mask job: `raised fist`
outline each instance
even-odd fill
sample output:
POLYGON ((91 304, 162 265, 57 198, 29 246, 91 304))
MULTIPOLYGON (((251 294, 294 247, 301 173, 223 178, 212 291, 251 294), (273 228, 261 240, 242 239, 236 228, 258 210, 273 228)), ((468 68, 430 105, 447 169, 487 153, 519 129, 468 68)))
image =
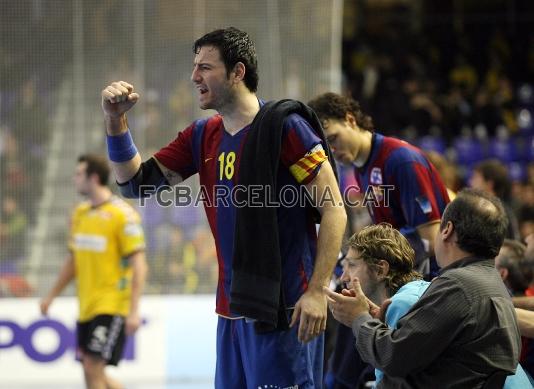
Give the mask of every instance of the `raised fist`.
POLYGON ((105 115, 116 118, 119 117, 128 111, 139 99, 139 94, 134 92, 134 86, 124 81, 119 81, 112 83, 102 90, 101 94, 102 96, 102 107, 105 115))

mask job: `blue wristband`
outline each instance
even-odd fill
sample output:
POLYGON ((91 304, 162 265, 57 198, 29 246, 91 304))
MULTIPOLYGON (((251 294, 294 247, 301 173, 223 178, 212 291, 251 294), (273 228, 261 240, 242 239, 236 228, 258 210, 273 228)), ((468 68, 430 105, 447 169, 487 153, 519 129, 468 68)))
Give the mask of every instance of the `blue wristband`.
POLYGON ((125 133, 115 136, 107 135, 107 142, 109 159, 114 162, 123 162, 128 161, 134 158, 138 151, 133 141, 129 128, 125 133))

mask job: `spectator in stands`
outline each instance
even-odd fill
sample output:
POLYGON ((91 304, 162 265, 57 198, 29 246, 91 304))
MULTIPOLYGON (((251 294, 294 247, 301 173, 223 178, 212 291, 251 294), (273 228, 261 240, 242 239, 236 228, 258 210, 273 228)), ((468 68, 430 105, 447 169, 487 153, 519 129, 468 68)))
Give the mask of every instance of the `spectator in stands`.
POLYGON ((457 166, 443 155, 435 151, 430 151, 425 153, 430 162, 431 162, 439 173, 442 178, 445 185, 448 193, 451 200, 456 196, 456 192, 460 191, 461 185, 460 175, 457 166))
POLYGON ((1 196, 0 221, 0 296, 28 297, 33 293, 33 289, 25 279, 23 266, 26 255, 28 219, 24 210, 22 210, 19 204, 18 199, 15 195, 9 193, 1 196))
POLYGON ((24 154, 21 150, 20 144, 12 131, 7 130, 3 133, 2 142, 2 152, 0 156, 0 175, 2 181, 12 194, 18 198, 21 198, 19 196, 31 194, 27 189, 30 183, 29 177, 27 173, 30 169, 24 165, 22 158, 24 154))
MULTIPOLYGON (((389 224, 383 223, 367 227, 351 237, 348 243, 349 249, 343 261, 343 273, 341 277, 347 288, 354 289, 353 281, 358 280, 365 294, 377 308, 390 298, 391 302, 385 315, 385 323, 391 328, 396 328, 398 320, 404 315, 426 290, 430 283, 422 280, 422 275, 414 271, 415 256, 413 249, 405 238, 389 224)), ((380 381, 383 375, 381 371, 375 369, 376 381, 380 381)))
POLYGON ((399 322, 397 329, 389 329, 385 324, 369 316, 370 306, 358 283, 349 293, 339 294, 328 291, 333 315, 351 327, 356 337, 356 345, 363 359, 385 372, 383 380, 378 384, 378 388, 401 387, 414 387, 429 388, 438 386, 449 387, 502 387, 506 376, 514 373, 518 362, 520 347, 520 336, 514 308, 509 295, 494 266, 494 260, 503 242, 507 225, 506 214, 499 200, 483 191, 464 190, 447 206, 441 222, 440 231, 435 240, 436 257, 442 268, 442 274, 433 281, 423 296, 399 322))
POLYGON ((25 80, 22 86, 20 95, 11 113, 11 119, 15 130, 15 134, 20 144, 26 151, 22 156, 29 159, 38 158, 42 155, 43 151, 38 149, 47 143, 49 133, 48 116, 42 104, 42 99, 39 98, 37 88, 36 79, 32 77, 25 80))
POLYGON ((534 233, 534 204, 523 204, 520 208, 518 212, 519 217, 518 218, 518 222, 521 240, 526 240, 528 236, 534 233))
POLYGON ((476 165, 469 183, 472 188, 481 190, 499 198, 502 202, 509 221, 506 237, 512 239, 520 239, 519 228, 517 218, 510 204, 512 184, 506 166, 496 159, 490 159, 481 162, 476 165))
POLYGON ((534 337, 532 330, 534 327, 533 311, 527 311, 520 308, 534 309, 534 286, 531 285, 534 266, 533 268, 532 258, 526 257, 527 247, 518 241, 505 240, 498 255, 495 260, 495 265, 510 293, 513 297, 514 306, 516 306, 516 313, 518 317, 518 322, 522 337, 522 343, 520 359, 521 366, 530 374, 534 374, 534 341, 530 338, 534 337))
POLYGON ((17 199, 11 195, 5 195, 2 200, 2 204, 0 222, 0 269, 2 273, 18 273, 20 270, 20 262, 24 259, 26 252, 26 231, 28 223, 27 215, 21 210, 17 199))
POLYGON ((530 264, 526 262, 525 257, 526 246, 518 241, 505 239, 503 244, 495 260, 495 266, 499 272, 504 283, 512 296, 524 296, 526 291, 532 280, 532 268, 530 264))
MULTIPOLYGON (((522 366, 531 376, 534 375, 534 296, 534 284, 531 278, 531 283, 525 291, 523 295, 514 295, 513 301, 515 308, 522 337, 522 346, 520 360, 522 366)), ((524 238, 527 244, 524 255, 523 266, 527 268, 527 277, 529 271, 531 276, 534 269, 534 233, 531 233, 524 238)))

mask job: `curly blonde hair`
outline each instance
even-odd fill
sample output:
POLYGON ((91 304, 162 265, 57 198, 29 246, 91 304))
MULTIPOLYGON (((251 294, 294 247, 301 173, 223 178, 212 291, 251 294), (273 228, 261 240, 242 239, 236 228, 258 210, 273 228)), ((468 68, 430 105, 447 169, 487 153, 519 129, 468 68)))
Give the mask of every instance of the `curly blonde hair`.
POLYGON ((390 296, 396 293, 400 287, 413 280, 422 279, 422 275, 414 270, 415 252, 405 237, 389 223, 382 223, 366 227, 358 233, 353 235, 348 242, 349 247, 356 250, 360 253, 361 259, 365 261, 369 267, 376 270, 380 260, 384 260, 388 262, 389 266, 389 271, 385 278, 385 282, 390 296))

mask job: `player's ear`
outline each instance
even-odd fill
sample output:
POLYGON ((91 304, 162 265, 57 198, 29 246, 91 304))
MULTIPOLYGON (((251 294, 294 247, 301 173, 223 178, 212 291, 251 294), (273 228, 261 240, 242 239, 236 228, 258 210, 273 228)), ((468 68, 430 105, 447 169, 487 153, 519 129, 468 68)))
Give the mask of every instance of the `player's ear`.
POLYGON ((377 276, 379 279, 383 279, 384 278, 388 275, 390 268, 390 267, 389 263, 385 260, 382 259, 378 261, 377 266, 377 276))
POLYGON ((508 269, 501 267, 499 267, 499 273, 503 281, 507 279, 508 277, 509 272, 508 269))
POLYGON ((345 116, 345 120, 350 126, 350 127, 354 129, 358 128, 356 119, 354 115, 350 112, 347 112, 345 116))
POLYGON ((97 173, 93 173, 89 175, 87 175, 87 176, 91 182, 94 182, 96 184, 100 184, 100 179, 97 173))
POLYGON ((443 241, 445 241, 448 239, 453 235, 454 231, 454 226, 452 222, 450 221, 448 221, 444 227, 440 232, 440 233, 442 237, 443 241))
POLYGON ((237 62, 234 66, 234 67, 231 73, 231 77, 235 83, 237 83, 244 80, 246 72, 246 68, 244 64, 241 62, 237 62))

